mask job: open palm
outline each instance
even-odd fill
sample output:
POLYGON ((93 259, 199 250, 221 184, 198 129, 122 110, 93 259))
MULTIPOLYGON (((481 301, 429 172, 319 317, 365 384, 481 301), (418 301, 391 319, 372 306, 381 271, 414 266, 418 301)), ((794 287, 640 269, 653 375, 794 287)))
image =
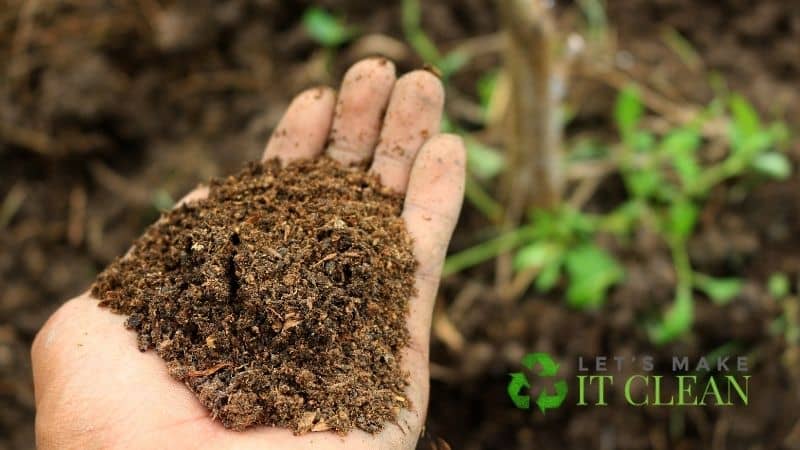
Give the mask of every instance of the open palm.
MULTIPOLYGON (((330 88, 316 88, 303 92, 293 100, 266 147, 264 158, 280 158, 283 162, 301 158, 312 158, 325 153, 344 164, 369 163, 369 170, 379 175, 383 184, 406 194, 402 216, 414 241, 414 250, 419 266, 416 276, 417 297, 411 300, 408 327, 411 339, 403 355, 404 368, 411 374, 407 394, 413 409, 402 411, 397 424, 389 424, 376 436, 355 429, 343 437, 327 431, 295 436, 288 429, 258 426, 243 432, 229 431, 216 421, 187 388, 169 376, 164 362, 153 352, 138 352, 134 332, 124 329, 125 318, 98 307, 96 300, 85 294, 67 302, 48 321, 36 337, 32 350, 37 412, 36 433, 38 448, 260 448, 283 449, 324 448, 372 449, 381 448, 413 448, 423 425, 428 398, 428 349, 431 314, 445 252, 461 206, 464 183, 465 153, 459 137, 438 133, 444 98, 443 88, 436 77, 425 71, 414 71, 396 80, 393 63, 379 57, 358 62, 347 72, 338 95, 330 88)), ((207 195, 202 188, 191 192, 183 201, 192 201, 207 195)))

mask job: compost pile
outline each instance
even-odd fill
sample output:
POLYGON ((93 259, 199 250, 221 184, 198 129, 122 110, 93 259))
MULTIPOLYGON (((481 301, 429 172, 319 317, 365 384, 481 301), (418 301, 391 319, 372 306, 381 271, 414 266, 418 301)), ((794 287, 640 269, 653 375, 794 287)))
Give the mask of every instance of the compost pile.
POLYGON ((416 266, 409 236, 400 215, 402 199, 381 186, 377 179, 360 170, 347 169, 324 157, 315 161, 296 162, 284 168, 276 160, 250 165, 238 175, 212 181, 208 198, 181 206, 167 213, 146 231, 127 255, 114 261, 98 278, 91 291, 103 305, 128 316, 126 325, 137 332, 140 350, 154 349, 166 362, 172 376, 185 383, 226 427, 238 430, 258 424, 287 427, 298 433, 329 430, 344 433, 355 427, 374 433, 396 418, 401 408, 410 406, 404 394, 408 376, 401 368, 401 351, 409 340, 405 322, 416 266))

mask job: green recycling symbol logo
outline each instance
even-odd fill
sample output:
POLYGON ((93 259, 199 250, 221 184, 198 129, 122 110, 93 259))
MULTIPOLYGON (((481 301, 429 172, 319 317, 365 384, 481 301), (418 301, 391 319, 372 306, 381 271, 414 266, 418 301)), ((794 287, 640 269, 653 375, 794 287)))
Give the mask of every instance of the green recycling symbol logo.
MULTIPOLYGON (((531 385, 524 372, 520 372, 510 373, 511 379, 508 384, 507 391, 509 396, 516 407, 520 409, 529 409, 531 400, 530 396, 526 392, 530 389, 531 385)), ((559 366, 555 362, 547 353, 539 352, 528 354, 524 356, 521 362, 524 367, 534 373, 534 368, 538 363, 540 370, 535 374, 540 378, 552 378, 556 376, 558 371, 559 366)), ((536 404, 544 415, 548 409, 559 408, 566 398, 568 390, 566 380, 558 380, 553 383, 555 394, 551 394, 545 389, 542 390, 536 399, 536 404)))

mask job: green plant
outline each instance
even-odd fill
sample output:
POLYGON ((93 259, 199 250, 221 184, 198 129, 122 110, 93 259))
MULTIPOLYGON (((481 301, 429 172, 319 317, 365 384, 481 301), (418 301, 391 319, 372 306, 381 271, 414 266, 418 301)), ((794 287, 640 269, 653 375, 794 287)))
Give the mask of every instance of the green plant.
POLYGON ((358 32, 355 27, 347 25, 341 17, 337 17, 318 7, 311 7, 305 11, 302 20, 303 26, 308 34, 318 43, 326 48, 335 48, 349 41, 355 37, 358 32))
POLYGON ((773 273, 768 280, 767 285, 769 294, 775 299, 780 300, 789 295, 791 287, 789 278, 784 273, 773 273))
POLYGON ((632 201, 640 205, 647 216, 655 219, 651 223, 670 246, 677 277, 675 302, 660 319, 648 325, 648 333, 655 343, 664 343, 679 337, 690 328, 693 318, 693 288, 701 291, 717 304, 725 304, 738 294, 742 285, 741 280, 734 278, 716 278, 693 272, 688 255, 688 242, 697 225, 697 219, 705 199, 711 190, 729 179, 756 173, 777 179, 784 179, 789 175, 791 168, 785 155, 777 150, 786 137, 785 128, 781 123, 765 127, 750 104, 742 96, 734 95, 725 101, 727 107, 720 107, 721 101, 714 102, 695 123, 673 129, 661 136, 655 136, 640 126, 644 111, 635 88, 627 88, 620 93, 614 115, 622 140, 620 156, 620 171, 632 201), (714 117, 723 117, 729 125, 725 143, 728 149, 727 154, 719 160, 704 163, 699 152, 705 142, 701 132, 704 122, 714 117))
POLYGON ((607 214, 592 215, 563 205, 553 210, 532 212, 527 224, 450 257, 446 264, 446 274, 458 271, 491 258, 503 252, 516 249, 515 268, 519 271, 533 272, 532 282, 539 291, 549 291, 565 280, 565 296, 569 305, 578 308, 596 308, 601 306, 612 286, 624 280, 622 265, 609 253, 595 244, 600 234, 611 235, 624 247, 634 229, 647 228, 659 235, 669 247, 676 275, 675 297, 671 306, 645 326, 654 343, 665 343, 680 337, 690 329, 694 314, 694 292, 701 292, 712 302, 723 306, 740 294, 743 283, 738 277, 715 277, 694 271, 688 249, 690 239, 698 227, 699 215, 710 192, 727 182, 755 178, 785 179, 791 172, 791 165, 781 150, 788 137, 785 125, 778 123, 764 125, 753 107, 741 96, 735 94, 716 99, 692 122, 661 132, 654 132, 645 125, 646 111, 637 87, 631 86, 620 91, 613 112, 613 119, 619 134, 619 141, 602 144, 581 140, 576 142, 569 161, 574 165, 588 162, 610 164, 620 176, 627 191, 627 198, 607 214), (725 124, 727 132, 710 136, 705 131, 708 124, 725 124), (725 152, 711 158, 702 152, 711 145, 712 138, 716 147, 724 146, 725 152))
POLYGON ((339 47, 355 38, 359 33, 358 28, 347 24, 341 16, 336 16, 325 10, 316 6, 312 6, 305 11, 302 20, 302 24, 307 34, 322 47, 320 51, 316 54, 326 71, 330 74, 339 47))
POLYGON ((541 210, 533 212, 531 219, 531 232, 532 240, 518 250, 515 256, 514 265, 517 270, 527 269, 539 272, 534 283, 539 291, 548 291, 556 285, 563 273, 567 278, 566 298, 570 305, 581 309, 599 307, 605 298, 607 290, 623 278, 623 269, 612 256, 593 242, 593 237, 603 225, 598 219, 567 207, 563 207, 553 212, 541 210))

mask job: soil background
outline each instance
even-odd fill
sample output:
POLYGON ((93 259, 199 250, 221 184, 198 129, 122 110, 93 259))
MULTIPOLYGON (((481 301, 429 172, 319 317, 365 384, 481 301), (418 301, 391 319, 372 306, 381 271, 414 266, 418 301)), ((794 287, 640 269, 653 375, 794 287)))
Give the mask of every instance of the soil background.
MULTIPOLYGON (((245 161, 256 159, 293 94, 318 83, 333 84, 353 62, 379 48, 397 61, 400 72, 423 64, 402 42, 399 3, 355 0, 315 2, 357 24, 363 33, 383 33, 396 41, 359 40, 338 50, 333 63, 305 33, 299 19, 311 3, 268 0, 9 0, 0 5, 0 384, 0 449, 32 449, 34 404, 28 348, 38 328, 61 302, 87 288, 97 272, 118 255, 174 200, 203 179, 232 172, 245 161)), ((432 350, 432 398, 426 436, 419 447, 481 449, 543 448, 602 449, 749 449, 800 448, 800 352, 767 330, 784 308, 766 295, 765 280, 778 270, 797 278, 800 273, 800 177, 762 186, 731 202, 724 191, 713 194, 692 248, 694 266, 713 275, 737 274, 747 277, 743 295, 725 309, 699 301, 693 335, 680 343, 658 349, 650 346, 635 319, 650 306, 671 301, 673 276, 667 249, 646 232, 637 237, 636 250, 622 255, 629 277, 600 312, 588 313, 567 310, 557 295, 529 295, 514 304, 500 302, 491 291, 491 265, 443 280, 432 350), (545 417, 514 409, 504 392, 509 373, 518 369, 520 356, 534 349, 558 354, 568 375, 576 356, 606 354, 703 355, 724 345, 758 359, 754 375, 758 387, 748 408, 702 409, 563 408, 545 417)), ((706 72, 723 73, 731 88, 743 92, 767 115, 786 119, 792 129, 800 129, 800 4, 775 0, 752 2, 741 0, 609 0, 608 13, 620 47, 615 57, 634 62, 631 73, 689 103, 710 99, 706 72), (664 31, 672 28, 683 34, 700 54, 700 66, 687 65, 663 42, 664 31)), ((490 0, 438 0, 423 2, 423 27, 444 50, 498 30, 497 18, 490 0)), ((594 79, 576 79, 571 90, 578 114, 567 133, 613 133, 609 118, 615 91, 594 79)), ((476 79, 500 62, 500 54, 488 52, 455 76, 451 85, 474 101, 476 79)), ((451 247, 457 249, 476 243, 483 219, 467 206, 451 247)), ((459 96, 449 95, 447 110, 469 128, 459 96)), ((590 200, 598 207, 620 195, 612 184, 590 200)), ((566 23, 574 14, 574 4, 557 3, 566 23)))

